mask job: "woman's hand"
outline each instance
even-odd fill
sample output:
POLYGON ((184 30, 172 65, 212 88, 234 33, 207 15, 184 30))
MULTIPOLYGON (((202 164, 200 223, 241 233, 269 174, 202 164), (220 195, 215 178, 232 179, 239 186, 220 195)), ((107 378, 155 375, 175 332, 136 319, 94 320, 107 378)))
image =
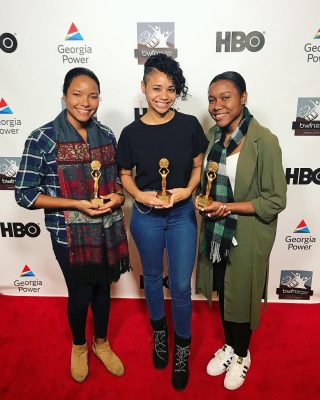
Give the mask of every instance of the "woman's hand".
POLYGON ((157 208, 162 208, 167 205, 157 197, 157 192, 152 191, 142 192, 144 191, 139 191, 135 198, 135 200, 139 202, 148 207, 157 208))
POLYGON ((195 199, 195 208, 199 213, 200 215, 205 216, 212 219, 217 218, 223 218, 229 216, 231 213, 230 209, 229 211, 226 204, 221 202, 214 201, 209 205, 205 207, 202 206, 198 204, 198 195, 195 199))
POLYGON ((92 217, 99 216, 104 214, 108 212, 108 210, 102 209, 97 205, 87 200, 78 200, 74 202, 76 203, 75 204, 74 208, 92 217))
POLYGON ((117 193, 111 193, 109 194, 104 196, 100 196, 100 198, 106 200, 106 201, 103 206, 99 206, 99 211, 103 211, 110 212, 114 209, 121 207, 124 203, 125 197, 124 199, 124 195, 117 193))
POLYGON ((188 199, 192 194, 192 193, 191 189, 187 188, 176 188, 168 190, 171 194, 169 202, 170 203, 166 203, 163 207, 165 208, 169 208, 173 206, 175 204, 181 201, 188 199))

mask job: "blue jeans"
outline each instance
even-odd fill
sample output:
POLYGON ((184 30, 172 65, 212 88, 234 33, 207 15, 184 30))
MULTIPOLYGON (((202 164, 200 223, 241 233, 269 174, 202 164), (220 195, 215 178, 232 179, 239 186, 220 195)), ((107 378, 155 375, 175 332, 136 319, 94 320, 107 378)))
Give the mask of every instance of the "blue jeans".
POLYGON ((190 199, 177 203, 172 209, 150 209, 139 203, 133 206, 131 225, 131 231, 140 255, 143 271, 145 294, 150 314, 152 320, 158 320, 164 317, 163 270, 163 252, 166 247, 168 261, 169 283, 172 300, 172 314, 175 332, 180 337, 187 338, 191 337, 191 279, 196 253, 197 230, 195 213, 191 197, 190 199))

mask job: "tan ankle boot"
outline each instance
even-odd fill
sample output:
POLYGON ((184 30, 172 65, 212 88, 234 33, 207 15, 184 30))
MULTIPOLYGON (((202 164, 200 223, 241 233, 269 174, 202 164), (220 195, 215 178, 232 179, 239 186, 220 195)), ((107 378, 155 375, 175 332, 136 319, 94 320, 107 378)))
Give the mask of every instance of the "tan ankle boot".
POLYGON ((73 343, 72 347, 71 358, 71 374, 74 380, 78 382, 83 382, 86 378, 88 374, 88 353, 87 344, 79 345, 74 345, 73 343))
POLYGON ((124 368, 123 364, 119 358, 111 349, 108 340, 107 340, 103 343, 96 343, 94 339, 93 344, 93 351, 96 356, 100 359, 108 371, 112 374, 118 376, 120 376, 124 374, 124 368))

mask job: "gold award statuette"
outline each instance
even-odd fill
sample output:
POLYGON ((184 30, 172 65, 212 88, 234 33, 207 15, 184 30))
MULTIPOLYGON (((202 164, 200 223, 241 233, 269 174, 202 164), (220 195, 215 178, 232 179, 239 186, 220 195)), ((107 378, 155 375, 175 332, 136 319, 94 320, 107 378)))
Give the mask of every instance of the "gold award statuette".
POLYGON ((94 196, 90 201, 95 204, 100 206, 104 205, 104 199, 102 199, 98 197, 99 185, 99 180, 101 176, 101 172, 100 171, 101 167, 101 163, 97 160, 95 160, 91 162, 91 169, 92 167, 91 175, 94 181, 93 192, 93 196, 94 196))
POLYGON ((170 199, 171 193, 166 190, 166 178, 170 171, 168 170, 169 163, 168 159, 162 158, 159 162, 159 174, 161 175, 162 181, 162 190, 161 192, 157 192, 157 197, 162 201, 166 203, 170 203, 170 199))
POLYGON ((210 161, 208 164, 208 168, 206 172, 207 180, 206 192, 205 194, 201 194, 199 195, 197 200, 197 204, 202 207, 205 207, 211 204, 213 200, 211 196, 209 195, 211 190, 212 183, 216 178, 216 173, 218 169, 218 165, 216 162, 210 161))

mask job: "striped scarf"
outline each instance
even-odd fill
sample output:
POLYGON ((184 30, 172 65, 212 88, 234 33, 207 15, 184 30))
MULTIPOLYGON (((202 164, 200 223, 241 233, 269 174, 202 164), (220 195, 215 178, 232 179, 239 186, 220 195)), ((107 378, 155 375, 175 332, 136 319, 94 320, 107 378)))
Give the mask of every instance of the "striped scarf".
MULTIPOLYGON (((101 164, 101 177, 99 183, 99 195, 105 195, 116 191, 117 169, 115 158, 115 141, 112 133, 92 120, 88 124, 87 128, 89 145, 85 143, 67 119, 65 110, 58 115, 53 124, 57 135, 56 152, 56 160, 60 187, 62 197, 71 199, 88 200, 93 197, 93 179, 91 175, 91 160, 98 160, 101 164)), ((127 241, 122 210, 120 208, 98 217, 91 217, 77 210, 65 210, 64 212, 70 257, 70 262, 83 282, 98 279, 92 276, 108 276, 110 281, 115 281, 119 279, 120 275, 130 269, 127 241)))
MULTIPOLYGON (((248 109, 245 106, 242 120, 230 137, 226 147, 223 144, 225 137, 225 133, 217 125, 215 128, 215 141, 207 157, 207 162, 213 161, 217 162, 219 166, 216 179, 213 183, 211 190, 211 195, 214 200, 225 203, 234 201, 232 188, 227 174, 226 165, 226 159, 235 149, 240 143, 246 134, 252 117, 248 109)), ((228 217, 212 220, 206 218, 204 221, 205 225, 206 240, 203 247, 200 251, 204 252, 214 264, 228 258, 231 247, 234 234, 236 228, 237 218, 237 214, 230 214, 228 217)))

